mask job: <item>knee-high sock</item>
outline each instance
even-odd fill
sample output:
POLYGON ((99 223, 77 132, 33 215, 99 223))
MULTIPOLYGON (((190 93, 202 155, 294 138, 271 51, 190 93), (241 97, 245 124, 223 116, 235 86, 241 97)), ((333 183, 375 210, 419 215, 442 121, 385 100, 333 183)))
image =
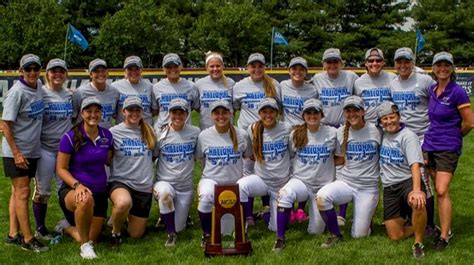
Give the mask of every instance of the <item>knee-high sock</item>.
POLYGON ((306 205, 307 201, 301 201, 303 202, 299 202, 298 205, 298 209, 300 209, 304 210, 304 209, 306 205))
POLYGON ((164 223, 168 234, 174 234, 176 233, 175 224, 175 213, 174 211, 166 214, 161 214, 161 217, 164 223))
POLYGON ((212 213, 205 213, 198 211, 199 217, 201 222, 201 226, 204 234, 211 234, 212 222, 212 213))
POLYGON ((434 211, 435 213, 434 204, 434 196, 430 196, 432 197, 426 199, 427 220, 427 226, 432 227, 434 227, 434 211))
POLYGON ((343 204, 339 205, 339 216, 344 217, 342 218, 346 218, 346 212, 348 205, 346 202, 345 204, 343 204))
POLYGON ((263 196, 261 198, 262 202, 262 206, 269 206, 270 204, 270 196, 268 195, 263 196))
POLYGON ((319 213, 320 211, 321 216, 325 223, 327 228, 331 234, 338 236, 342 236, 337 221, 337 216, 335 211, 333 207, 332 209, 323 211, 320 210, 319 213))
POLYGON ((43 203, 33 202, 32 205, 34 216, 36 223, 36 230, 45 229, 46 229, 45 222, 46 215, 47 209, 47 204, 43 203))
POLYGON ((291 208, 288 208, 278 207, 277 212, 277 238, 280 239, 284 239, 287 226, 288 223, 290 218, 291 208))
POLYGON ((251 201, 249 197, 249 201, 247 202, 241 202, 242 208, 243 206, 244 218, 245 218, 253 216, 253 197, 251 201))

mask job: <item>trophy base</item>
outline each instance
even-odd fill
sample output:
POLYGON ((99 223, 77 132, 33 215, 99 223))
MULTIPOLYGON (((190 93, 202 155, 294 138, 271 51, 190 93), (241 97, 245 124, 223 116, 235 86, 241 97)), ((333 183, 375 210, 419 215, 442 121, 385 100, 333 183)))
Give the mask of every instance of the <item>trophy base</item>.
POLYGON ((213 244, 207 243, 205 247, 205 251, 204 253, 206 257, 221 256, 237 256, 235 255, 247 256, 251 255, 252 251, 251 242, 249 241, 245 241, 247 242, 235 242, 235 247, 233 248, 222 248, 222 244, 213 244))

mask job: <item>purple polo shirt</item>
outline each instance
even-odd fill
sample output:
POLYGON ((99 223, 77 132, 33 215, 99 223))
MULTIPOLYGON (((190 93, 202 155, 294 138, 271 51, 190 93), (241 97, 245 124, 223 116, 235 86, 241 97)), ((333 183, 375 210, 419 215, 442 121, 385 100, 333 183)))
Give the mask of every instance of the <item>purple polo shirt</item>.
POLYGON ((109 130, 101 127, 99 127, 99 136, 93 141, 89 138, 87 136, 82 126, 79 126, 84 138, 84 143, 78 151, 76 152, 73 147, 74 131, 72 130, 63 135, 60 141, 59 150, 60 152, 71 155, 69 163, 69 171, 79 182, 89 188, 93 192, 106 192, 107 188, 107 175, 105 170, 105 166, 107 159, 108 150, 113 150, 113 136, 109 130))
POLYGON ((424 137, 424 141, 422 147, 423 151, 427 152, 432 151, 438 151, 461 152, 462 144, 462 139, 461 128, 462 118, 460 114, 459 109, 470 106, 470 100, 466 92, 461 86, 457 85, 454 81, 450 81, 448 85, 438 98, 435 91, 437 85, 431 86, 429 90, 429 104, 428 112, 430 123, 429 128, 424 137))

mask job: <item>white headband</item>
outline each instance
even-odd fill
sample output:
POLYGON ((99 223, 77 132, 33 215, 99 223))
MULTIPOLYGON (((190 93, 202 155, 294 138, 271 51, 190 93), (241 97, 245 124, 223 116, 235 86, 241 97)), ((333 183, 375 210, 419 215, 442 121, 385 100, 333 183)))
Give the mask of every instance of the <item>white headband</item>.
POLYGON ((223 64, 223 59, 221 55, 214 53, 210 54, 210 55, 206 57, 206 66, 210 60, 215 58, 219 59, 223 64))

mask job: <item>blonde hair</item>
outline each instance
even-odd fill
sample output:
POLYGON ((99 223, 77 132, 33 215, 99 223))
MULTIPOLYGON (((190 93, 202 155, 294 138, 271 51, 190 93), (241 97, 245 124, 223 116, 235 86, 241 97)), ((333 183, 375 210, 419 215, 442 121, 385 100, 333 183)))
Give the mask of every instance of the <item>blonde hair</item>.
POLYGON ((263 134, 264 128, 262 119, 252 124, 252 144, 253 152, 256 162, 262 163, 264 161, 263 158, 263 151, 262 153, 263 145, 263 134))
POLYGON ((293 133, 293 139, 292 139, 296 149, 302 148, 307 145, 308 142, 307 124, 305 121, 303 124, 294 126, 293 133))
POLYGON ((276 98, 277 96, 275 84, 273 81, 273 80, 268 74, 264 74, 263 77, 263 82, 264 92, 266 97, 271 97, 276 98))
POLYGON ((350 125, 348 121, 346 121, 344 125, 343 136, 343 141, 341 145, 341 152, 343 157, 345 158, 346 153, 348 144, 349 133, 350 125))
POLYGON ((155 148, 157 141, 153 128, 147 123, 142 119, 141 119, 139 123, 140 127, 141 135, 142 140, 146 143, 149 150, 153 150, 155 148))
POLYGON ((229 134, 231 139, 233 143, 233 147, 235 153, 236 152, 238 151, 238 140, 237 133, 235 128, 231 123, 229 129, 229 134))
MULTIPOLYGON (((218 59, 221 63, 223 68, 224 68, 223 56, 221 53, 209 51, 206 54, 206 60, 205 58, 206 66, 207 67, 210 60, 214 59, 218 59)), ((221 80, 226 88, 228 89, 230 88, 226 76, 223 74, 222 73, 221 80)))

